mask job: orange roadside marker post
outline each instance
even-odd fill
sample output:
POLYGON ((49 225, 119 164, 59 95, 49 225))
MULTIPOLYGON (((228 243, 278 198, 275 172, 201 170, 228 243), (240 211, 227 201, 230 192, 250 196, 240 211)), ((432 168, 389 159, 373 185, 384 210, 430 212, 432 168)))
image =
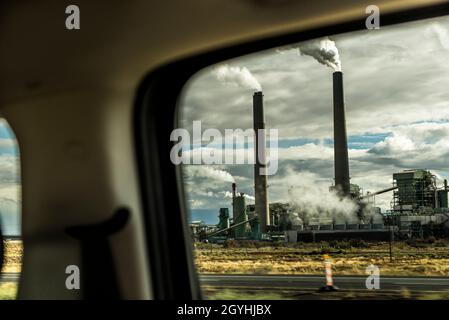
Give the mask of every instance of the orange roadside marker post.
POLYGON ((335 291, 339 288, 333 285, 332 266, 332 260, 329 255, 325 254, 326 255, 323 255, 325 270, 325 274, 326 284, 325 286, 320 288, 320 291, 335 291))

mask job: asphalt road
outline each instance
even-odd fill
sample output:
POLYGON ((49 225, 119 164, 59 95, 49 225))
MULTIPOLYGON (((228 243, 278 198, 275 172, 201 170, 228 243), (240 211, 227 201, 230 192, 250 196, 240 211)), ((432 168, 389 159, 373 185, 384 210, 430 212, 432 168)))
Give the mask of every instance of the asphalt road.
POLYGON ((17 282, 19 281, 20 273, 1 273, 0 276, 0 282, 17 282))
MULTIPOLYGON (((267 288, 309 289, 317 289, 326 285, 324 276, 277 275, 207 275, 200 275, 201 284, 216 287, 230 287, 267 288)), ((393 291, 398 291, 405 288, 411 291, 436 291, 449 290, 449 278, 425 277, 384 277, 380 276, 380 290, 393 291)), ((362 276, 333 276, 334 284, 339 288, 345 290, 366 290, 366 277, 362 276)))
MULTIPOLYGON (((296 275, 230 275, 204 274, 199 277, 202 284, 214 287, 223 287, 256 288, 260 289, 267 288, 281 288, 301 290, 317 289, 325 285, 325 281, 324 276, 296 275)), ((380 276, 380 290, 393 291, 398 291, 405 288, 411 291, 438 291, 449 290, 449 278, 437 277, 384 277, 380 276)), ((333 279, 336 286, 343 290, 367 290, 365 285, 366 277, 362 276, 335 276, 333 279)), ((19 273, 3 273, 0 278, 0 282, 17 282, 19 279, 19 273)))

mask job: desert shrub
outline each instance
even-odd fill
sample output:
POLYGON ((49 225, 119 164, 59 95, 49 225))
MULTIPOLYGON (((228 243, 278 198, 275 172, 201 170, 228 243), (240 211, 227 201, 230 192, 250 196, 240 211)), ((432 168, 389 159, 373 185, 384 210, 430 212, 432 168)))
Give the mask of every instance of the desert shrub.
POLYGON ((211 250, 219 247, 219 245, 212 243, 196 242, 194 245, 195 249, 202 250, 211 250))
POLYGON ((412 239, 408 239, 405 241, 410 247, 419 248, 424 248, 428 247, 428 243, 425 242, 425 241, 418 239, 410 238, 412 239))
POLYGON ((436 238, 433 236, 429 236, 426 240, 427 243, 432 244, 436 242, 436 238))
POLYGON ((350 249, 351 247, 351 246, 350 242, 346 241, 340 241, 336 242, 333 246, 334 248, 339 249, 350 249))
POLYGON ((319 244, 315 243, 302 242, 298 242, 294 244, 294 247, 300 249, 311 249, 319 247, 319 244))
POLYGON ((329 245, 331 248, 340 249, 350 249, 351 247, 350 243, 347 241, 341 241, 336 240, 332 241, 329 241, 329 245))
POLYGON ((351 247, 358 248, 369 248, 369 244, 366 242, 360 239, 350 239, 349 243, 351 247))
POLYGON ((238 246, 238 244, 236 240, 234 239, 228 239, 223 243, 223 247, 226 248, 237 248, 238 246))
POLYGON ((322 254, 329 253, 333 250, 332 249, 328 242, 321 242, 320 245, 321 252, 322 254))
POLYGON ((418 239, 414 239, 413 238, 405 240, 405 242, 408 246, 415 247, 416 247, 417 243, 418 243, 417 240, 418 239))
POLYGON ((436 241, 434 244, 435 247, 447 247, 447 242, 439 240, 440 241, 436 241))
POLYGON ((245 242, 240 243, 240 247, 251 248, 256 248, 256 241, 248 240, 247 241, 243 241, 245 242))
POLYGON ((322 242, 319 242, 319 247, 321 248, 325 247, 329 247, 329 242, 324 241, 320 241, 322 242))
POLYGON ((438 240, 433 236, 429 236, 429 237, 422 239, 418 239, 414 238, 408 239, 404 242, 408 245, 412 247, 419 248, 426 248, 433 245, 433 246, 438 247, 445 247, 446 245, 445 241, 438 240))

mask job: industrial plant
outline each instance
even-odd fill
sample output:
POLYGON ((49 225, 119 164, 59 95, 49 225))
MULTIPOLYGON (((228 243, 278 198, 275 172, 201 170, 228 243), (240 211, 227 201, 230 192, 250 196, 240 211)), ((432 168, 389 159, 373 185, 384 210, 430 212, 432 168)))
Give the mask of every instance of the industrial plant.
MULTIPOLYGON (((427 169, 412 169, 392 173, 393 184, 388 188, 374 192, 363 194, 359 186, 350 182, 350 177, 343 82, 343 73, 336 70, 333 74, 333 123, 334 145, 334 174, 335 184, 329 187, 329 192, 333 192, 340 198, 352 201, 357 209, 353 217, 337 218, 311 218, 290 203, 268 203, 268 176, 260 173, 264 162, 257 157, 254 167, 254 185, 255 205, 247 204, 245 194, 237 192, 237 185, 232 183, 232 217, 228 208, 219 208, 218 213, 218 223, 214 225, 206 225, 201 222, 194 222, 190 224, 195 241, 222 242, 228 239, 242 240, 304 242, 355 239, 387 241, 393 239, 403 239, 428 236, 443 237, 449 236, 449 216, 447 179, 441 186, 437 185, 436 177, 427 169), (391 201, 391 209, 384 212, 374 205, 373 198, 377 195, 392 191, 393 195, 391 201)), ((261 90, 253 94, 253 123, 255 132, 265 128, 263 97, 261 90)), ((259 137, 256 133, 255 154, 259 155, 259 137)))

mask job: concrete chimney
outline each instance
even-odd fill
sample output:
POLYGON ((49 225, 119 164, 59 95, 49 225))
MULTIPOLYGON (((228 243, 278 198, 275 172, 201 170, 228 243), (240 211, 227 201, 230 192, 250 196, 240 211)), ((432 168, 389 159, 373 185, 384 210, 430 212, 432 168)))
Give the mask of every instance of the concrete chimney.
POLYGON ((337 71, 333 73, 333 103, 334 107, 333 111, 334 131, 334 159, 335 181, 335 185, 338 191, 344 196, 348 196, 350 192, 350 187, 349 164, 348 156, 347 135, 346 131, 345 108, 343 82, 343 75, 341 71, 337 71))
POLYGON ((267 225, 270 225, 270 220, 267 190, 267 175, 260 171, 265 169, 265 151, 265 139, 265 132, 262 136, 259 130, 261 129, 265 129, 265 123, 263 101, 263 95, 260 91, 253 94, 253 118, 255 137, 255 161, 254 172, 255 194, 255 212, 259 215, 260 221, 260 229, 262 233, 267 233, 267 225), (263 150, 259 150, 259 146, 263 148, 263 150), (259 156, 260 152, 263 155, 259 156))
POLYGON ((236 196, 237 198, 236 189, 236 183, 232 183, 232 200, 233 216, 234 220, 236 217, 236 196))

